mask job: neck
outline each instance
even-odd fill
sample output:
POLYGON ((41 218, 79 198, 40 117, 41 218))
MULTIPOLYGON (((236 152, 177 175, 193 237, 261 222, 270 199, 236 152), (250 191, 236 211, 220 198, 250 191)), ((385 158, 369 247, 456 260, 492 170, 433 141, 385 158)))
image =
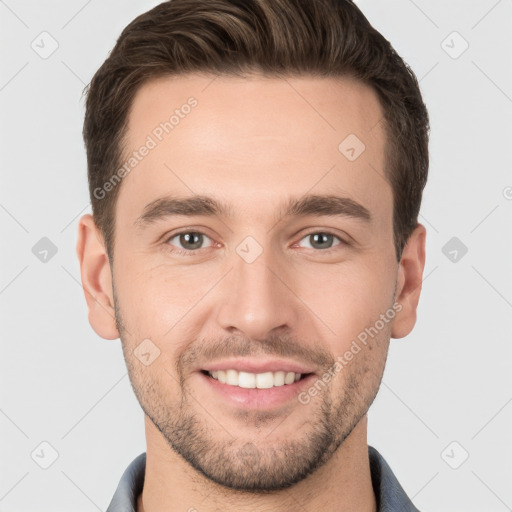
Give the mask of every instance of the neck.
POLYGON ((372 485, 368 454, 367 435, 367 416, 365 415, 327 463, 299 483, 285 490, 262 494, 249 493, 227 489, 212 482, 199 473, 169 447, 162 434, 158 431, 149 418, 145 417, 145 424, 147 445, 145 478, 143 491, 137 502, 137 512, 172 512, 176 511, 205 512, 212 512, 216 510, 236 510, 242 512, 255 510, 289 512, 298 510, 346 511, 357 512, 377 512, 377 507, 372 485))

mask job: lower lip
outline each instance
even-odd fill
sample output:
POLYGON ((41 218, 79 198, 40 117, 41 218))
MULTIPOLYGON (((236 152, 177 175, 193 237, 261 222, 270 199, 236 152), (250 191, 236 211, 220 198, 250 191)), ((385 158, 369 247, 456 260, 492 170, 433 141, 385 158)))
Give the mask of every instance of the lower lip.
POLYGON ((270 409, 282 406, 293 400, 297 400, 297 396, 303 389, 308 387, 314 379, 314 374, 310 374, 291 384, 264 389, 252 388, 243 388, 223 383, 207 375, 199 373, 203 380, 214 392, 218 394, 229 404, 248 409, 270 409))

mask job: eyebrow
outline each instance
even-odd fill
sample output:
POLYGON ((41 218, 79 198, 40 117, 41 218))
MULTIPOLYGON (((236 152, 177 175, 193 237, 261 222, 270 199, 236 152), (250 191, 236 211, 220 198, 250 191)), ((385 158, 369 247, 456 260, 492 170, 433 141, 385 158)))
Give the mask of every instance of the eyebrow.
MULTIPOLYGON (((136 220, 134 224, 140 229, 159 220, 174 216, 218 216, 226 218, 233 218, 233 210, 227 205, 211 197, 204 195, 177 197, 168 196, 159 198, 146 205, 142 213, 136 220)), ((281 206, 279 218, 290 216, 306 216, 310 215, 321 216, 337 216, 353 218, 369 224, 373 220, 370 211, 364 206, 350 198, 331 195, 319 195, 311 194, 298 198, 290 198, 281 206)))

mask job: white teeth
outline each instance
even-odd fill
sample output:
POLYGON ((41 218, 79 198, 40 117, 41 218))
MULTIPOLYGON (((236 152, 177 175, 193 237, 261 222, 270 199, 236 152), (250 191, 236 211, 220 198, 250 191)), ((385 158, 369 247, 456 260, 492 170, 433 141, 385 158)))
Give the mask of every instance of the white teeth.
POLYGON ((295 380, 295 374, 292 372, 287 372, 285 376, 285 384, 292 384, 295 380))
POLYGON ((231 370, 238 374, 238 381, 236 384, 232 384, 244 388, 256 388, 256 375, 251 373, 243 372, 236 372, 235 370, 231 370))
POLYGON ((239 381, 238 372, 235 370, 228 370, 224 373, 226 373, 226 383, 230 385, 238 385, 239 381))
POLYGON ((272 388, 274 385, 274 377, 272 372, 268 372, 264 373, 258 374, 256 376, 256 387, 259 389, 265 389, 272 388))
POLYGON ((274 386, 280 386, 284 385, 285 381, 285 372, 283 371, 277 371, 279 372, 274 372, 274 386))
POLYGON ((250 388, 267 389, 285 385, 289 385, 301 379, 301 373, 279 371, 275 372, 266 372, 257 374, 246 372, 239 372, 233 369, 208 372, 210 376, 222 383, 243 388, 252 389, 250 388))

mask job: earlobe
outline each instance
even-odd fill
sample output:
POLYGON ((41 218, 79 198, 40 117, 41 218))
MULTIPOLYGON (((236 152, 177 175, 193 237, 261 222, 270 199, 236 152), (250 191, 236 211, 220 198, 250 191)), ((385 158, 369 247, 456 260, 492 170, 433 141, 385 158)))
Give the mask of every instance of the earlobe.
POLYGON ((86 214, 79 220, 76 250, 80 265, 81 279, 89 313, 88 317, 90 325, 99 336, 105 339, 114 339, 119 338, 119 333, 116 325, 113 296, 112 278, 110 264, 101 234, 91 214, 86 214))
POLYGON ((422 287, 423 272, 425 264, 425 255, 426 229, 422 224, 418 224, 409 238, 407 243, 403 251, 398 270, 397 281, 396 302, 400 304, 401 308, 395 317, 392 328, 391 337, 396 339, 405 337, 411 332, 416 322, 416 313, 422 287))

